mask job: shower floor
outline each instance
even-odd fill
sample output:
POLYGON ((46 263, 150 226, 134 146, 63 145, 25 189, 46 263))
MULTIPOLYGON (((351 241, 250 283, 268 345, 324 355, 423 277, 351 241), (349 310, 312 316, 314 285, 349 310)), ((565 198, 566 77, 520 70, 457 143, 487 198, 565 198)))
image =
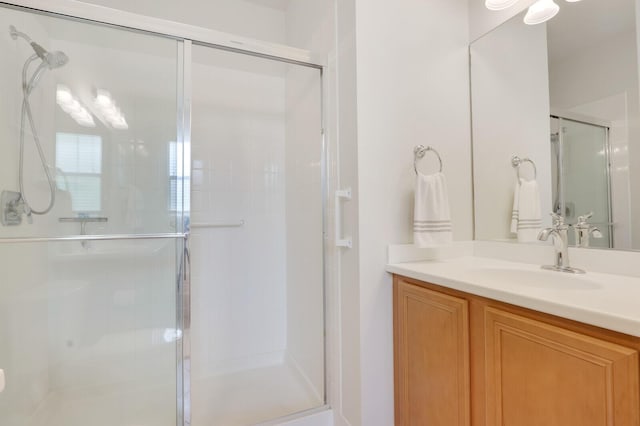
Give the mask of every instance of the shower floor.
MULTIPOLYGON (((310 392, 306 384, 293 368, 285 364, 249 370, 194 381, 192 387, 192 426, 245 426, 280 417, 322 405, 322 401, 310 392)), ((175 385, 137 386, 114 385, 52 392, 42 404, 31 420, 30 426, 175 426, 175 385)))
POLYGON ((286 364, 278 365, 243 371, 194 381, 192 385, 192 426, 210 426, 214 425, 235 426, 247 426, 295 413, 322 405, 322 401, 310 391, 304 380, 292 367, 286 364))
POLYGON ((175 426, 176 420, 175 407, 176 403, 175 394, 175 385, 147 386, 123 385, 115 385, 51 392, 32 419, 30 426, 175 426))

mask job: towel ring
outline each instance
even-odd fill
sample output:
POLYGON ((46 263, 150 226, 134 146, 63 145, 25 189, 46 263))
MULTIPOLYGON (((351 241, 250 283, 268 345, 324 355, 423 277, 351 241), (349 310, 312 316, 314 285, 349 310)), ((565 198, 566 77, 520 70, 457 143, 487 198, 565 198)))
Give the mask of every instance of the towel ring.
POLYGON ((511 158, 511 163, 513 167, 517 169, 517 175, 519 179, 521 178, 520 171, 520 167, 523 163, 527 162, 531 164, 533 168, 534 174, 534 179, 537 179, 537 169, 535 163, 531 159, 527 158, 520 158, 519 156, 515 155, 511 158))
POLYGON ((417 176, 418 173, 417 166, 418 160, 423 158, 427 151, 431 151, 436 155, 439 162, 439 172, 443 172, 443 163, 440 155, 435 149, 430 146, 426 147, 422 145, 419 145, 414 148, 414 170, 417 176))

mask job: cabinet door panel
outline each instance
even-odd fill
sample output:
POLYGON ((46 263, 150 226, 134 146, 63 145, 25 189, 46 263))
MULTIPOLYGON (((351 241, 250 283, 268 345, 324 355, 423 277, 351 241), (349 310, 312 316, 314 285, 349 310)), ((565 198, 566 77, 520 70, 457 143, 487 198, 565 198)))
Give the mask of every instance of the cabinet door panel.
POLYGON ((485 307, 485 363, 487 426, 566 426, 570 425, 591 426, 635 426, 639 425, 638 354, 636 350, 594 338, 493 308, 485 307))
POLYGON ((468 301, 439 293, 397 279, 394 292, 395 304, 395 323, 396 425, 409 426, 466 426, 470 425, 468 301))

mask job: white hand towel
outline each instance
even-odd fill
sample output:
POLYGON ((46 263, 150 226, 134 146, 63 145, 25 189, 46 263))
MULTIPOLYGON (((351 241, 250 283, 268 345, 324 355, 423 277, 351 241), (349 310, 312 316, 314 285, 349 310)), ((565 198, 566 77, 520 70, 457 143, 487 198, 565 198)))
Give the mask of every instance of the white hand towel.
POLYGON ((419 247, 431 247, 451 244, 452 240, 452 227, 446 181, 444 174, 440 173, 436 173, 431 175, 425 175, 418 173, 416 180, 414 212, 414 244, 419 247))
POLYGON ((542 224, 541 219, 540 194, 538 183, 534 180, 527 181, 520 178, 516 184, 514 192, 514 200, 511 225, 511 232, 517 234, 517 238, 519 242, 531 242, 536 240, 542 224))

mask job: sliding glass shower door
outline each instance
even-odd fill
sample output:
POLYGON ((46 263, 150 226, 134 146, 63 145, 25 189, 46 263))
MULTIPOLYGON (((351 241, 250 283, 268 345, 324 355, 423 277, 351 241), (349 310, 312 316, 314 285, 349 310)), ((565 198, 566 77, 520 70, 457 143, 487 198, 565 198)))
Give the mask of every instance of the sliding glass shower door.
POLYGON ((202 45, 183 40, 16 8, 0 7, 0 246, 0 426, 243 426, 269 421, 324 406, 326 400, 324 258, 326 186, 326 156, 322 130, 321 68, 202 45))
POLYGON ((0 154, 0 360, 0 425, 7 426, 174 426, 182 421, 180 360, 181 326, 179 314, 181 266, 184 241, 181 228, 183 204, 175 184, 182 184, 176 157, 169 154, 183 148, 176 120, 180 100, 179 55, 183 44, 178 41, 104 26, 1 7, 0 12, 0 154))
POLYGON ((324 164, 321 113, 321 77, 318 69, 197 45, 193 48, 192 75, 193 79, 191 201, 192 297, 191 374, 192 426, 225 425, 251 425, 325 405, 323 241, 323 176, 324 164))

